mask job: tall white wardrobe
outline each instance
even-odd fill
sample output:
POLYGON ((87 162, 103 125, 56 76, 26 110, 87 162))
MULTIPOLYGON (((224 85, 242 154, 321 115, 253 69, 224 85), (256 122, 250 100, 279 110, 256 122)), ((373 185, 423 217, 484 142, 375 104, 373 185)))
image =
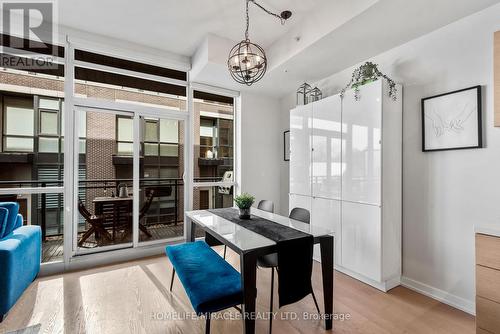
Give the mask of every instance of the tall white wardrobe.
MULTIPOLYGON (((347 91, 343 98, 336 95, 290 110, 290 208, 299 207, 308 209, 311 213, 311 224, 332 229, 335 233, 335 265, 336 269, 377 288, 386 291, 400 284, 401 270, 402 166, 402 86, 397 86, 398 94, 396 102, 389 97, 387 84, 382 79, 360 87, 359 100, 356 100, 354 90, 347 91)), ((315 251, 315 259, 319 260, 319 247, 315 251)))

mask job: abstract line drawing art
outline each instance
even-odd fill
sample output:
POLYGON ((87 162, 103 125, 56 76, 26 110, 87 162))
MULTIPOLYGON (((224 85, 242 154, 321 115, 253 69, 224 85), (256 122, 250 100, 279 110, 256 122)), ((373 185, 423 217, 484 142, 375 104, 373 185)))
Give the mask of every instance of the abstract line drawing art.
POLYGON ((476 148, 482 147, 481 95, 481 86, 473 87, 422 99, 422 136, 423 152, 459 149, 476 148))

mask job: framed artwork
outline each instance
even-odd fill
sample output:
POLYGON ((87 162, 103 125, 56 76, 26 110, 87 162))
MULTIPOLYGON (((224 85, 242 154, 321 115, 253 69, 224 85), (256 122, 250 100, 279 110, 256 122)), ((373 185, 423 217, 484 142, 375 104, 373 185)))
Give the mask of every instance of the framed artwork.
POLYGON ((283 135, 284 135, 284 161, 290 161, 290 131, 288 130, 289 131, 285 131, 283 135))
POLYGON ((482 124, 481 85, 472 87, 426 98, 422 99, 422 145, 423 152, 461 149, 478 148, 482 148, 482 124))

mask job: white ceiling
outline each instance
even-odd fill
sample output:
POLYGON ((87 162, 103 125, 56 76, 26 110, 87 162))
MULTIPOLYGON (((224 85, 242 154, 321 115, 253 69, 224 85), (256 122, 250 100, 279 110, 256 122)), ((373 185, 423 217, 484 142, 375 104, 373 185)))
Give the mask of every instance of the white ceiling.
MULTIPOLYGON (((191 56, 208 32, 236 41, 242 40, 244 36, 245 22, 245 0, 142 0, 138 1, 110 0, 63 0, 58 2, 59 15, 58 19, 60 24, 72 28, 149 46, 186 56, 191 56)), ((277 13, 287 9, 293 11, 293 16, 285 25, 281 26, 278 20, 266 14, 250 3, 250 35, 252 39, 258 40, 263 47, 267 47, 299 22, 310 10, 336 0, 257 0, 260 4, 277 13)))
MULTIPOLYGON (((249 90, 278 97, 293 91, 302 81, 314 82, 383 52, 500 2, 499 0, 259 0, 263 5, 276 12, 288 9, 293 11, 293 18, 283 26, 274 19, 251 5, 251 39, 264 47, 267 53, 270 65, 265 77, 250 88, 236 84, 228 74, 225 58, 229 50, 220 50, 220 61, 211 64, 200 81, 212 85, 241 90, 249 90)), ((59 23, 64 26, 150 47, 189 57, 193 55, 209 33, 234 41, 242 40, 244 33, 244 0, 144 0, 138 1, 126 0, 60 0, 59 4, 59 23)))
MULTIPOLYGON (((338 72, 433 31, 474 13, 500 2, 500 0, 379 0, 378 2, 344 24, 333 30, 291 57, 277 65, 252 89, 267 92, 275 96, 282 96, 287 93, 294 92, 296 87, 305 81, 312 83, 316 82, 338 72)), ((269 51, 273 51, 279 45, 273 45, 269 51)))

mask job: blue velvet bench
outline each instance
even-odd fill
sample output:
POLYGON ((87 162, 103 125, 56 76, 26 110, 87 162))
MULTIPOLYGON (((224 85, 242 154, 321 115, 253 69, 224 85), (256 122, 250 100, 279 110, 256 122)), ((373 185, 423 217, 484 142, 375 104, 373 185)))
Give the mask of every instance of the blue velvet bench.
POLYGON ((173 267, 172 277, 170 285, 171 292, 176 272, 189 298, 194 309, 198 316, 203 315, 206 317, 206 334, 210 333, 210 314, 232 307, 242 304, 243 297, 240 273, 236 270, 203 241, 195 241, 166 247, 166 253, 173 267))
POLYGON ((38 274, 40 269, 41 255, 41 230, 39 226, 23 226, 23 217, 19 213, 19 204, 15 202, 0 202, 0 322, 3 320, 4 316, 16 302, 25 290, 32 282, 38 274))

